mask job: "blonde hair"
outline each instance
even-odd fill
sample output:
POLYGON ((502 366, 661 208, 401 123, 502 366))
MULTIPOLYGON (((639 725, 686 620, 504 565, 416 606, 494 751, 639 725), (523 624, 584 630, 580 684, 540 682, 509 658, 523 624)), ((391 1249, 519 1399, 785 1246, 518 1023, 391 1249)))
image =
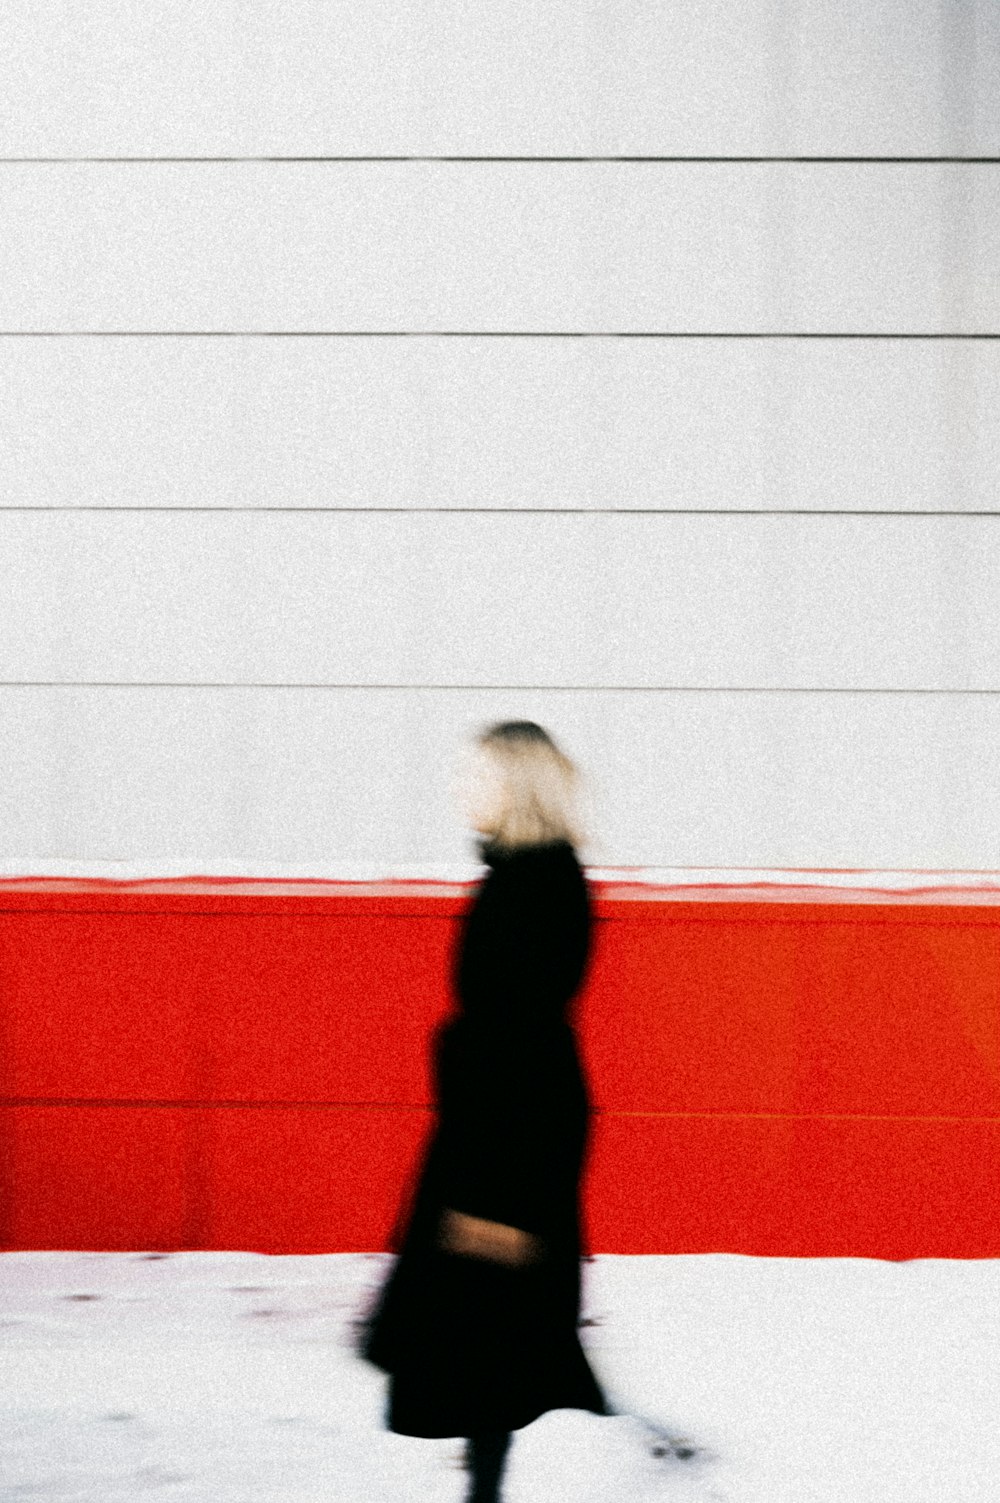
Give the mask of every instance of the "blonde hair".
POLYGON ((499 807, 491 838, 497 846, 508 850, 566 838, 574 847, 586 844, 590 838, 577 810, 578 793, 586 787, 581 771, 541 726, 532 721, 498 721, 477 732, 473 744, 487 755, 498 773, 500 785, 499 807))

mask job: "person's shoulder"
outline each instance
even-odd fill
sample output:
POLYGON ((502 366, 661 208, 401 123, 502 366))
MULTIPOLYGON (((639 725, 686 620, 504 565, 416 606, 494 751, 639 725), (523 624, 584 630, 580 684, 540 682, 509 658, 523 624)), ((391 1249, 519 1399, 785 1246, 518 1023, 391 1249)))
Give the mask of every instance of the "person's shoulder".
POLYGON ((586 897, 589 890, 588 880, 574 845, 569 839, 560 838, 498 850, 494 847, 486 847, 486 858, 489 868, 485 885, 499 898, 501 894, 510 894, 512 902, 526 900, 533 905, 561 894, 586 897))
POLYGON ((577 860, 575 847, 568 838, 560 837, 513 846, 504 845, 492 837, 482 837, 477 843, 481 859, 491 865, 508 865, 513 862, 536 862, 569 856, 577 860))
POLYGON ((535 900, 560 894, 573 895, 587 890, 588 885, 586 876, 574 845, 568 839, 560 839, 520 847, 504 865, 511 886, 530 895, 535 900))
POLYGON ((541 842, 528 844, 515 848, 507 857, 507 862, 535 869, 580 866, 575 846, 568 839, 561 837, 541 842))

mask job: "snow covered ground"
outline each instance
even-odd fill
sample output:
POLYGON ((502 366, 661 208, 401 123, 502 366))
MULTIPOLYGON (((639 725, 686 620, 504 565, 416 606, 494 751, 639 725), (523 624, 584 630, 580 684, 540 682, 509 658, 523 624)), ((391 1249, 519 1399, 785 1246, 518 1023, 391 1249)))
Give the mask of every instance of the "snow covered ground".
MULTIPOLYGON (((570 1410, 551 1412, 515 1435, 504 1483, 506 1503, 650 1503, 654 1500, 725 1503, 991 1503, 1000 1497, 1000 1260, 783 1259, 716 1254, 636 1257, 601 1255, 584 1265, 583 1343, 619 1414, 606 1418, 570 1410), (656 1427, 693 1448, 686 1458, 666 1446, 656 1427)), ((272 1255, 243 1252, 117 1253, 0 1252, 0 1499, 107 1503, 146 1498, 192 1503, 460 1503, 466 1488, 461 1441, 399 1437, 383 1429, 384 1376, 352 1355, 350 1323, 391 1260, 390 1254, 272 1255)))

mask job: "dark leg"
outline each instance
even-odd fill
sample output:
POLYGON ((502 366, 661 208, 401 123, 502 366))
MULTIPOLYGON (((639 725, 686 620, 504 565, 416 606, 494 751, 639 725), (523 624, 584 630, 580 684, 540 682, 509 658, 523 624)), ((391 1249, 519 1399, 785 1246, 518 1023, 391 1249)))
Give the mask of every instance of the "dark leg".
POLYGON ((470 1490, 465 1503, 500 1503, 499 1485, 512 1435, 510 1431, 485 1431, 469 1436, 467 1444, 467 1455, 471 1478, 470 1490))

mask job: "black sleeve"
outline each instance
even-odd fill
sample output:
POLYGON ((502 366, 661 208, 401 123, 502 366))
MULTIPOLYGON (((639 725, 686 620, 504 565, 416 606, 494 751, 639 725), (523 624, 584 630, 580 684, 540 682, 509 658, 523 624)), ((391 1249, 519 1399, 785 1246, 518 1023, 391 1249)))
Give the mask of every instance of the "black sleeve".
POLYGON ((492 906, 480 930, 474 990, 455 1044, 449 1072, 450 1083, 448 1152, 445 1156, 444 1204, 462 1212, 511 1225, 533 1233, 543 1232, 560 1171, 559 1123, 553 1117, 553 1017, 562 1017, 562 995, 577 973, 581 935, 579 908, 572 905, 573 894, 514 881, 506 873, 492 894, 492 906))
POLYGON ((543 1072, 530 1054, 530 1042, 512 1031, 500 1032, 480 1026, 463 1036, 457 1055, 452 1131, 445 1163, 443 1204, 459 1211, 538 1233, 545 1223, 544 1189, 547 1148, 543 1127, 544 1109, 539 1095, 544 1089, 543 1072))

